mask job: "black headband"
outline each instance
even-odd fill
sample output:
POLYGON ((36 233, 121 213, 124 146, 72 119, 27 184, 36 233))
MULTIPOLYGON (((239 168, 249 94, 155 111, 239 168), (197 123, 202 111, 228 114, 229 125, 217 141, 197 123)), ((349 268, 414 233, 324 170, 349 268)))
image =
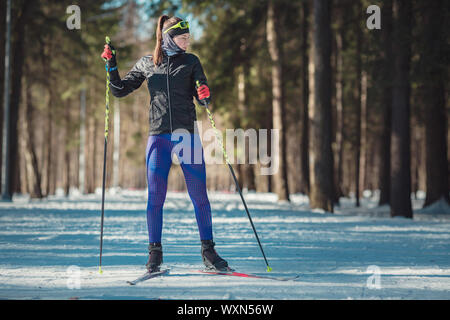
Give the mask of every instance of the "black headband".
POLYGON ((176 28, 177 29, 172 29, 167 32, 167 34, 168 34, 173 38, 174 36, 181 35, 187 33, 189 33, 189 28, 184 29, 176 28))

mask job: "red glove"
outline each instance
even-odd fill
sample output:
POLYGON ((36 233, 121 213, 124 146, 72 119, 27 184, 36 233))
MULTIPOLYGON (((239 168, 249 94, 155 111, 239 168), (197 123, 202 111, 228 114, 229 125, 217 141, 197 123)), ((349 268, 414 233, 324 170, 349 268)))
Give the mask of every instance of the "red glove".
POLYGON ((105 59, 106 60, 110 60, 112 58, 113 54, 108 44, 105 44, 103 54, 102 52, 101 58, 105 59))
POLYGON ((210 91, 207 85, 204 84, 197 88, 197 90, 198 96, 200 101, 206 99, 210 97, 210 91))

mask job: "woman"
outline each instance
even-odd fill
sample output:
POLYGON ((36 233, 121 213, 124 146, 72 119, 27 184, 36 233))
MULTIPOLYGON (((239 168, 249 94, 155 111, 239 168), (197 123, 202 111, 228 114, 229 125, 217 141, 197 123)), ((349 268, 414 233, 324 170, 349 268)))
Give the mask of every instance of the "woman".
POLYGON ((142 57, 126 75, 122 80, 118 73, 114 48, 106 43, 102 57, 108 61, 106 66, 110 74, 110 90, 115 97, 123 97, 140 87, 143 81, 147 80, 151 100, 149 120, 150 128, 146 152, 146 160, 148 191, 147 220, 149 236, 149 259, 146 265, 149 272, 159 271, 163 258, 161 239, 163 216, 163 207, 167 190, 167 179, 172 162, 171 157, 174 147, 180 142, 171 140, 176 129, 183 129, 188 131, 190 143, 182 149, 191 148, 190 155, 201 154, 201 162, 180 160, 180 165, 183 171, 189 195, 194 206, 201 243, 201 253, 203 261, 207 268, 224 271, 229 269, 227 262, 218 255, 214 248, 212 229, 211 209, 207 194, 205 165, 202 147, 198 133, 194 133, 194 122, 196 118, 195 106, 193 102, 193 97, 202 102, 210 102, 210 93, 201 63, 195 55, 186 52, 189 44, 189 23, 179 18, 164 15, 159 18, 156 33, 156 45, 153 54, 142 57), (196 87, 197 80, 200 85, 196 87))

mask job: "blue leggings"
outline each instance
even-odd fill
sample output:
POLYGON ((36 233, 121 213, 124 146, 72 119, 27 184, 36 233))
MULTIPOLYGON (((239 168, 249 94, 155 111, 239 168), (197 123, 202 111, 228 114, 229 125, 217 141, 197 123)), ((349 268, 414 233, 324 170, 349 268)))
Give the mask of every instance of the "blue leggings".
POLYGON ((163 207, 166 197, 168 176, 172 163, 172 153, 176 154, 185 177, 188 193, 193 204, 201 240, 213 240, 212 227, 211 209, 207 194, 206 183, 206 172, 202 145, 198 134, 186 134, 181 138, 171 141, 171 134, 149 135, 146 153, 147 183, 148 187, 147 221, 149 236, 149 242, 161 242, 163 219, 163 207))

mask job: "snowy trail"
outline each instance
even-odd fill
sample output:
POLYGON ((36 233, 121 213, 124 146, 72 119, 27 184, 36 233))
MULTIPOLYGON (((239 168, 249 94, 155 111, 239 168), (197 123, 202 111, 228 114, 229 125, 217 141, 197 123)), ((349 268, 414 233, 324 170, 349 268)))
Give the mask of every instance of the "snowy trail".
MULTIPOLYGON (((74 196, 70 198, 56 197, 42 201, 17 199, 12 203, 0 203, 0 299, 294 299, 450 299, 450 215, 417 213, 414 220, 392 219, 372 202, 366 200, 360 210, 353 209, 349 199, 343 199, 341 208, 336 208, 337 214, 310 212, 305 196, 294 195, 292 204, 277 204, 275 195, 248 193, 245 197, 273 272, 273 276, 301 276, 298 280, 285 282, 269 280, 206 275, 190 272, 182 267, 202 268, 198 235, 193 207, 187 194, 169 192, 165 203, 163 237, 164 263, 172 267, 169 275, 153 279, 135 286, 130 286, 125 282, 141 275, 147 258, 146 191, 130 191, 106 195, 103 274, 98 273, 100 195, 74 196), (380 289, 372 287, 375 272, 380 271, 380 289), (375 271, 368 271, 368 266, 376 266, 375 271)), ((238 195, 209 192, 213 212, 214 232, 217 250, 237 271, 265 275, 265 265, 238 195)))

